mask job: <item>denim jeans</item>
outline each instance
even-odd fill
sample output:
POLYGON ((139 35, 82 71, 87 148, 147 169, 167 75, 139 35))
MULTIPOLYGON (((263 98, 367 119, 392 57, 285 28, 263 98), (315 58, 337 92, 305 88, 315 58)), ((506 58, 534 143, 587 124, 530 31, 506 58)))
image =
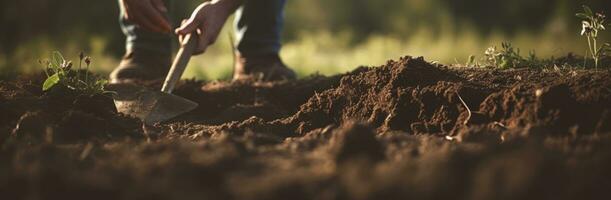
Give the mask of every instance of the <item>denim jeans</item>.
MULTIPOLYGON (((236 11, 235 16, 234 28, 236 36, 236 48, 241 54, 246 56, 255 55, 260 55, 277 54, 281 47, 280 40, 283 21, 284 7, 286 0, 245 0, 243 5, 236 11)), ((123 17, 125 11, 121 10, 120 19, 120 24, 123 32, 126 36, 126 51, 130 52, 135 51, 140 51, 162 56, 171 56, 175 36, 171 34, 157 33, 148 31, 137 26, 123 17)), ((176 27, 180 18, 187 18, 188 14, 173 21, 176 10, 175 1, 171 0, 165 0, 166 5, 169 9, 167 19, 176 27)))

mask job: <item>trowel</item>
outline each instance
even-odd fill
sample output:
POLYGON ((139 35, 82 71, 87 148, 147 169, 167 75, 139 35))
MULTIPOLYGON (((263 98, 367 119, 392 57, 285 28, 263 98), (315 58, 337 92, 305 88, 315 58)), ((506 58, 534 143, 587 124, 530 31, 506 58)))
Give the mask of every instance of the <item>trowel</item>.
POLYGON ((196 108, 198 104, 190 100, 172 94, 175 86, 181 77, 197 45, 197 38, 195 34, 189 34, 184 37, 183 41, 163 84, 161 91, 154 91, 137 85, 122 83, 108 85, 107 89, 115 93, 113 99, 118 112, 141 119, 145 124, 150 125, 163 122, 188 112, 196 108))

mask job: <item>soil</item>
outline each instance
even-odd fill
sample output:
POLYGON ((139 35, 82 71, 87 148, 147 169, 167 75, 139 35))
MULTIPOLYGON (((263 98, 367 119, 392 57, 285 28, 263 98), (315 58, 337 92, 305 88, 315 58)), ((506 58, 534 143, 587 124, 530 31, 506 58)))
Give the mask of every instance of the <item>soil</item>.
POLYGON ((361 67, 349 73, 330 77, 315 76, 295 81, 267 82, 209 82, 186 80, 178 86, 174 93, 201 104, 196 110, 164 123, 145 127, 139 120, 117 113, 109 95, 82 96, 60 88, 47 93, 40 90, 41 76, 26 76, 13 80, 0 81, 0 194, 8 199, 267 199, 571 199, 604 198, 611 181, 611 70, 580 70, 567 68, 545 69, 508 69, 450 67, 428 63, 422 58, 404 57, 377 67, 361 67))

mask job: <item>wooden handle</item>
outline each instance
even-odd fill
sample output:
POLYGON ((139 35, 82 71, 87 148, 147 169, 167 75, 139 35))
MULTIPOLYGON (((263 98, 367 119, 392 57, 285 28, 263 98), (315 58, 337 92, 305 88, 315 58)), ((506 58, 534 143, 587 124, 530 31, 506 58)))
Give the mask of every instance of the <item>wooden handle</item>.
POLYGON ((197 34, 193 33, 185 36, 182 44, 164 82, 163 86, 161 91, 167 93, 172 93, 176 84, 181 77, 184 72, 187 65, 197 46, 197 34))

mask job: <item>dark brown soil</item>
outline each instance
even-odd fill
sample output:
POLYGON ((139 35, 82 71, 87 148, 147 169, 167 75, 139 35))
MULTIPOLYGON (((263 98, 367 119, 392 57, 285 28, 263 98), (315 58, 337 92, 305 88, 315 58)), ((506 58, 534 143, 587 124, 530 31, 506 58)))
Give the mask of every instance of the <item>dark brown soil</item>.
POLYGON ((108 96, 80 96, 63 89, 45 93, 39 90, 41 79, 32 77, 0 82, 0 194, 11 199, 63 199, 67 198, 108 199, 539 199, 581 199, 604 198, 611 182, 611 72, 567 69, 525 69, 503 70, 483 68, 461 68, 433 65, 420 58, 405 57, 378 67, 362 67, 343 75, 328 77, 316 76, 291 82, 212 82, 184 81, 174 93, 200 103, 199 108, 169 122, 145 128, 139 121, 116 113, 108 96))

